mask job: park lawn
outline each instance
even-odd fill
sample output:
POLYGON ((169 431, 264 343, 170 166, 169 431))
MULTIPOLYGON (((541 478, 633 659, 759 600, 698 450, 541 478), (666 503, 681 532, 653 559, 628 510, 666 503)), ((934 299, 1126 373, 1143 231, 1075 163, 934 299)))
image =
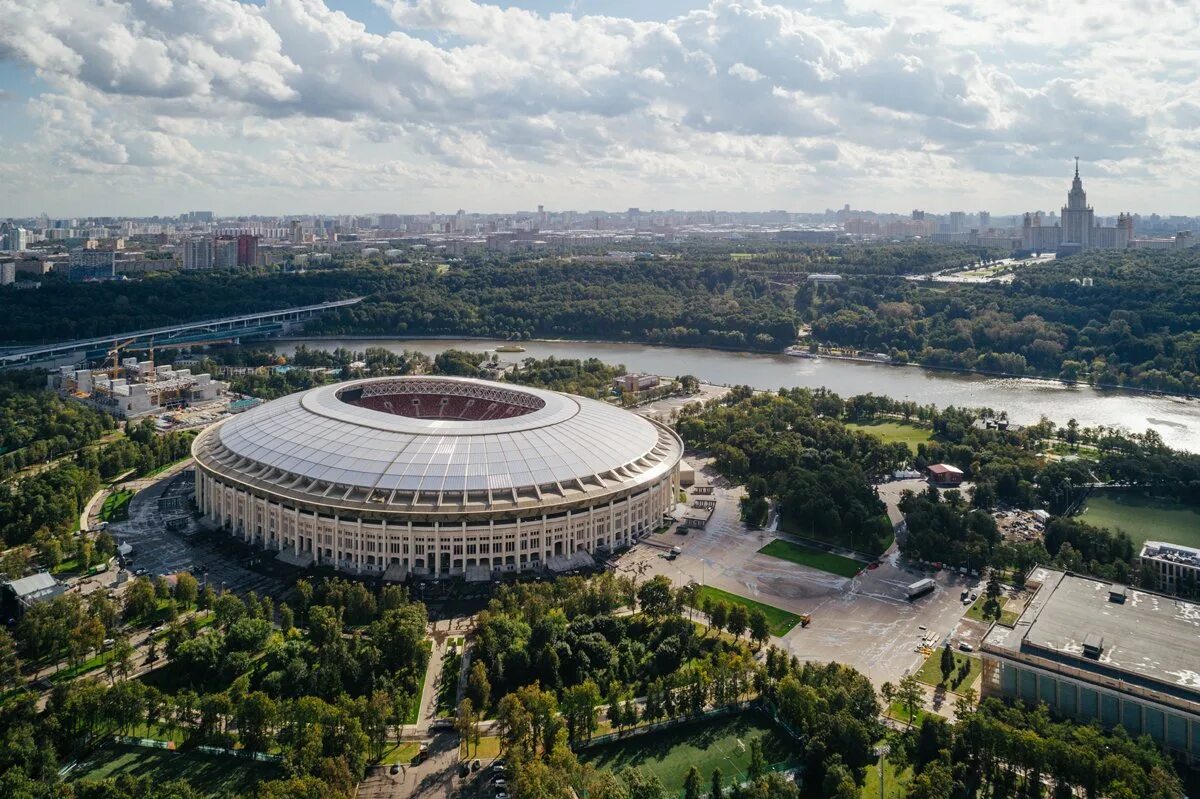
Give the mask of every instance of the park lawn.
POLYGON ((770 556, 848 578, 854 577, 867 565, 857 560, 801 545, 782 539, 775 539, 762 548, 757 552, 770 556))
POLYGON ((742 605, 748 609, 759 608, 766 613, 771 633, 776 636, 783 636, 800 622, 800 616, 785 610, 710 586, 700 586, 696 593, 696 601, 701 607, 706 598, 714 602, 723 602, 742 605))
POLYGON ((578 759, 600 770, 616 773, 627 767, 636 767, 657 776, 671 796, 680 796, 689 768, 695 764, 703 776, 703 783, 707 790, 713 769, 720 767, 726 786, 745 781, 749 759, 749 741, 760 736, 767 766, 795 764, 802 750, 764 715, 754 711, 714 720, 689 723, 581 749, 578 759))
POLYGON ((1142 495, 1131 491, 1101 490, 1094 493, 1088 499, 1080 520, 1093 525, 1126 532, 1132 540, 1137 552, 1146 540, 1158 540, 1193 547, 1200 547, 1200 509, 1176 502, 1142 495))
POLYGON ((148 725, 143 721, 131 727, 125 734, 131 737, 161 740, 169 740, 174 741, 176 747, 181 747, 186 740, 186 732, 181 728, 171 729, 161 724, 148 725))
POLYGON ((404 764, 410 763, 417 754, 420 747, 420 743, 416 741, 397 741, 393 742, 389 742, 390 746, 383 753, 378 762, 385 764, 391 764, 395 763, 404 764))
MULTIPOLYGON (((983 607, 987 600, 986 593, 981 593, 973 603, 965 615, 966 618, 985 623, 991 620, 983 616, 983 607)), ((1003 618, 1003 609, 1007 602, 1007 597, 1001 596, 998 600, 1001 608, 1003 618)))
POLYGON ((1016 611, 1002 610, 1000 618, 997 623, 1004 627, 1013 628, 1020 617, 1020 613, 1016 611))
POLYGON ((466 741, 460 742, 460 760, 467 760, 478 759, 483 760, 491 760, 501 756, 501 739, 497 736, 481 736, 478 746, 469 747, 466 741))
POLYGON ((902 799, 906 794, 907 787, 913 776, 911 765, 899 770, 893 762, 885 756, 883 760, 883 789, 880 788, 880 771, 877 765, 867 766, 865 778, 861 792, 861 799, 878 799, 882 796, 886 799, 902 799))
POLYGON ((88 782, 126 774, 149 777, 153 785, 177 779, 185 779, 202 795, 214 798, 251 795, 261 782, 282 777, 282 769, 276 764, 244 759, 195 753, 180 753, 163 750, 113 744, 101 749, 87 762, 71 774, 71 781, 88 782))
POLYGON ((864 423, 852 422, 845 423, 846 428, 863 432, 881 439, 886 443, 905 443, 911 452, 915 454, 919 444, 927 443, 933 440, 933 430, 906 423, 890 420, 876 420, 864 423))
POLYGON ((98 514, 101 521, 109 522, 122 521, 128 519, 129 504, 134 495, 132 491, 126 490, 119 490, 111 493, 106 497, 98 514))
POLYGON ((926 716, 935 716, 932 712, 918 708, 911 718, 905 708, 903 708, 899 700, 894 700, 888 709, 887 716, 902 723, 911 723, 912 726, 920 726, 926 716))
POLYGON ((58 574, 71 573, 79 571, 79 563, 77 557, 71 557, 63 560, 49 570, 53 574, 58 574))
MULTIPOLYGON (((958 651, 953 651, 955 671, 951 673, 950 681, 944 683, 947 689, 953 691, 957 688, 965 688, 971 686, 980 673, 982 667, 980 658, 964 654, 958 651), (968 663, 970 667, 966 676, 956 687, 953 683, 954 677, 963 662, 968 663)), ((935 687, 942 684, 942 677, 940 669, 941 648, 937 648, 928 657, 916 675, 917 679, 922 682, 935 687)))

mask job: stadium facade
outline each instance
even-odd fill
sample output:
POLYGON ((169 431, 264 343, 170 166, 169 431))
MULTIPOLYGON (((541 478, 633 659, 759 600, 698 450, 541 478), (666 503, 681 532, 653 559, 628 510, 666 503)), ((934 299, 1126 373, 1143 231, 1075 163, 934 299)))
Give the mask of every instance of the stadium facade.
POLYGON ((565 570, 632 543, 640 535, 658 528, 677 502, 682 442, 671 429, 609 404, 561 393, 475 379, 419 376, 366 379, 319 387, 273 401, 205 429, 192 444, 197 467, 196 501, 208 522, 297 564, 323 564, 350 573, 482 578, 500 572, 547 568, 565 570))

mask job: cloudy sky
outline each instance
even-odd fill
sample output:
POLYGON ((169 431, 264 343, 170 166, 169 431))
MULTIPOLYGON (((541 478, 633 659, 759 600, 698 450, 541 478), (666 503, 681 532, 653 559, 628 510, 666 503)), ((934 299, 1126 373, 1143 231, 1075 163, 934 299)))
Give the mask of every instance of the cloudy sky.
POLYGON ((953 4, 940 0, 711 0, 532 0, 498 4, 455 0, 0 0, 0 215, 152 214, 211 208, 220 214, 468 210, 676 208, 819 210, 850 203, 854 208, 1018 211, 1062 205, 1074 155, 1081 156, 1086 189, 1097 211, 1200 213, 1200 3, 1195 0, 981 0, 953 4))

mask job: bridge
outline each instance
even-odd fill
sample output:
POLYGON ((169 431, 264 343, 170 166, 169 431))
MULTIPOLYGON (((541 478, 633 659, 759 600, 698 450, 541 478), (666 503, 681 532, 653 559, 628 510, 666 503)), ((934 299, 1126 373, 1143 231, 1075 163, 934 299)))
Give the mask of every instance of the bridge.
POLYGON ((362 297, 310 305, 193 322, 151 329, 117 333, 99 337, 0 351, 0 368, 5 368, 74 357, 79 360, 103 358, 117 343, 129 342, 122 348, 128 350, 147 350, 152 346, 156 348, 168 348, 236 340, 246 338, 267 336, 282 332, 300 322, 324 311, 356 304, 362 301, 362 297))

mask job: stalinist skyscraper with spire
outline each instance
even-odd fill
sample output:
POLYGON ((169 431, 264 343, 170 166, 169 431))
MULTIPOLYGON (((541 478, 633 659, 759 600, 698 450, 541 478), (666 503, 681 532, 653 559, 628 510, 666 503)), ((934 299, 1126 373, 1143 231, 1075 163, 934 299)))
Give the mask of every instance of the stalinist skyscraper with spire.
POLYGON ((1087 205, 1086 196, 1079 173, 1079 158, 1075 158, 1075 172, 1067 203, 1061 210, 1062 239, 1059 247, 1069 247, 1073 249, 1086 250, 1091 248, 1091 233, 1094 226, 1094 213, 1092 207, 1087 205))
POLYGON ((1025 213, 1023 222, 1022 241, 1024 249, 1034 251, 1055 251, 1063 255, 1097 249, 1125 249, 1131 246, 1133 239, 1133 220, 1130 214, 1120 213, 1115 227, 1100 227, 1095 224, 1093 208, 1087 204, 1087 199, 1079 173, 1079 159, 1076 157, 1074 178, 1067 196, 1067 204, 1061 208, 1060 225, 1042 226, 1040 215, 1025 213))

